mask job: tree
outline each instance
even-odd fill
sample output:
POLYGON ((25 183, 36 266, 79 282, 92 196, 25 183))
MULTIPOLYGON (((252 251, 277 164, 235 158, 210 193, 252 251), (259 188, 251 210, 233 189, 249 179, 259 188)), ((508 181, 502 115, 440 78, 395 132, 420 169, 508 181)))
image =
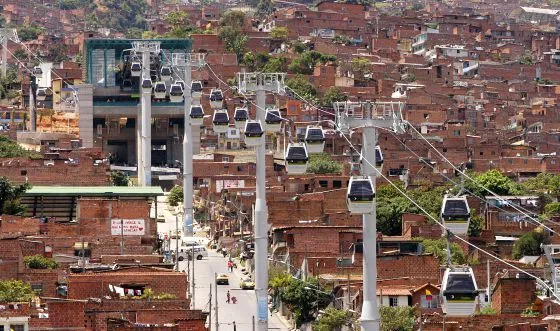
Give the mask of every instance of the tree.
POLYGON ((279 57, 277 58, 270 58, 268 62, 262 67, 262 72, 271 72, 269 73, 285 72, 287 69, 287 59, 284 57, 279 57))
POLYGON ((529 179, 522 184, 525 189, 531 192, 535 192, 549 194, 556 196, 560 196, 560 175, 556 174, 548 173, 540 173, 534 178, 529 179))
MULTIPOLYGON (((422 244, 424 249, 424 253, 432 254, 440 259, 440 264, 446 264, 447 260, 447 243, 445 238, 441 238, 436 240, 430 239, 423 239, 422 244)), ((452 264, 466 264, 467 260, 464 253, 459 245, 455 243, 450 243, 451 256, 451 260, 452 264)))
POLYGON ((328 107, 333 106, 331 105, 335 102, 341 102, 346 101, 348 100, 348 96, 344 94, 340 88, 336 86, 330 86, 326 91, 322 99, 322 105, 328 107))
POLYGON ((290 78, 286 81, 286 86, 292 91, 296 94, 295 97, 304 99, 312 102, 317 99, 316 95, 317 93, 314 87, 307 78, 299 74, 294 77, 290 78))
MULTIPOLYGON (((410 203, 392 184, 386 184, 378 187, 376 191, 377 206, 376 210, 377 222, 377 229, 385 235, 400 235, 402 231, 402 214, 406 212, 410 205, 410 203)), ((399 189, 404 190, 404 184, 401 182, 396 182, 394 183, 399 189)))
POLYGON ((345 35, 335 35, 335 37, 333 39, 333 43, 338 44, 348 45, 351 41, 349 37, 345 35))
POLYGON ((183 202, 184 198, 183 193, 184 195, 182 186, 175 185, 171 190, 168 196, 167 200, 169 205, 172 206, 178 206, 178 204, 183 202))
POLYGON ((80 8, 85 6, 89 1, 83 0, 58 0, 56 7, 61 10, 71 10, 80 8))
POLYGON ((188 24, 188 11, 186 10, 178 10, 168 13, 165 17, 165 21, 169 24, 173 26, 184 26, 188 24))
POLYGON ((560 202, 552 202, 548 204, 544 207, 545 216, 549 218, 555 216, 559 216, 560 214, 560 202))
POLYGON ((0 136, 0 158, 8 158, 23 157, 28 156, 35 153, 31 153, 23 148, 18 144, 14 141, 5 136, 0 136))
POLYGON ((281 289, 280 296, 281 300, 289 306, 295 315, 296 325, 299 326, 303 323, 313 320, 313 312, 318 305, 321 306, 321 302, 320 297, 316 291, 307 289, 305 287, 311 287, 320 290, 317 280, 313 278, 309 279, 307 282, 297 279, 290 278, 288 284, 281 289))
POLYGON ((330 55, 326 55, 316 51, 304 51, 300 56, 300 57, 292 61, 292 62, 288 68, 290 71, 296 74, 305 74, 307 75, 312 74, 315 67, 318 63, 324 63, 336 61, 336 56, 330 55))
POLYGON ((2 280, 0 283, 0 303, 25 302, 31 300, 34 296, 34 292, 29 284, 23 282, 19 280, 2 280))
POLYGON ((365 58, 357 57, 351 60, 351 67, 355 75, 356 75, 362 79, 367 75, 371 73, 372 64, 371 64, 370 60, 369 60, 365 58))
POLYGON ((27 268, 34 269, 56 269, 58 266, 57 262, 53 259, 51 258, 47 258, 41 255, 37 254, 38 255, 26 256, 24 258, 24 263, 27 268))
POLYGON ((474 210, 471 210, 471 216, 470 220, 467 234, 472 237, 476 237, 480 235, 484 226, 484 218, 476 214, 474 210))
POLYGON ((232 28, 241 30, 243 28, 245 21, 245 16, 244 12, 236 10, 231 10, 226 12, 222 15, 222 16, 220 20, 220 27, 230 27, 232 28))
POLYGON ((114 186, 128 186, 129 184, 129 178, 124 172, 120 171, 112 171, 110 175, 111 184, 114 186))
POLYGON ((491 194, 484 188, 486 188, 499 195, 508 195, 516 193, 520 190, 513 181, 509 178, 505 176, 496 169, 493 169, 483 173, 474 174, 476 175, 470 177, 473 177, 474 181, 467 181, 466 185, 465 185, 468 190, 474 194, 480 197, 486 196, 491 194))
POLYGON ((288 28, 286 27, 274 27, 270 30, 269 35, 269 37, 276 40, 285 41, 288 39, 289 33, 288 28))
POLYGON ((275 9, 274 5, 271 0, 260 0, 258 3, 256 13, 257 17, 264 17, 273 13, 275 9))
POLYGON ((414 307, 398 307, 380 306, 381 327, 381 331, 412 331, 414 327, 415 316, 414 311, 414 307))
POLYGON ((143 30, 138 28, 129 28, 125 33, 125 37, 128 39, 142 39, 143 30))
POLYGON ((225 44, 226 51, 237 54, 238 58, 243 54, 245 50, 245 46, 248 40, 248 37, 242 33, 240 29, 229 26, 224 26, 219 29, 218 37, 222 40, 225 44))
POLYGON ((517 240, 513 246, 512 255, 513 259, 519 259, 524 256, 534 256, 541 255, 541 244, 545 244, 548 243, 548 238, 544 231, 540 228, 533 229, 533 231, 526 233, 517 240))
POLYGON ((338 162, 334 161, 330 156, 330 155, 322 153, 323 154, 311 154, 309 158, 309 163, 307 169, 307 173, 324 174, 340 174, 342 169, 342 165, 338 162))
POLYGON ((37 39, 39 35, 43 32, 43 29, 37 26, 33 26, 29 25, 26 25, 28 24, 17 27, 17 32, 18 36, 21 41, 28 41, 37 39))
POLYGON ((68 54, 67 56, 68 50, 68 46, 64 44, 54 44, 49 47, 48 57, 53 61, 56 62, 68 61, 69 59, 68 54))
POLYGON ((332 308, 328 307, 323 314, 312 327, 313 331, 340 331, 342 327, 352 323, 352 314, 348 310, 344 310, 332 308))
POLYGON ((6 177, 0 177, 0 214, 3 213, 9 215, 20 215, 25 211, 25 207, 19 203, 19 199, 25 192, 30 186, 26 183, 21 185, 14 185, 10 183, 6 177))

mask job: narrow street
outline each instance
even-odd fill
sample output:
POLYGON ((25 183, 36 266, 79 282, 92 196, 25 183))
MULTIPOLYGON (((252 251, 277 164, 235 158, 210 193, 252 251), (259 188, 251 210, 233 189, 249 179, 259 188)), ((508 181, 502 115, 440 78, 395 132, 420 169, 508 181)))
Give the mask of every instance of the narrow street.
MULTIPOLYGON (((217 285, 218 297, 218 310, 219 330, 233 330, 233 323, 235 320, 238 331, 248 330, 252 330, 252 316, 256 314, 256 298, 254 290, 243 290, 239 288, 240 279, 241 273, 239 268, 230 274, 227 271, 227 259, 213 250, 208 250, 208 256, 199 261, 195 259, 195 308, 208 311, 209 305, 209 296, 211 286, 212 288, 212 309, 211 330, 216 331, 215 322, 215 293, 213 289, 215 273, 225 273, 229 275, 229 285, 217 285), (226 296, 228 289, 231 295, 237 298, 237 304, 226 304, 226 296)), ((163 234, 168 234, 175 231, 176 221, 176 217, 169 211, 166 201, 166 197, 158 197, 158 213, 161 218, 165 218, 165 222, 158 223, 158 233, 163 234)), ((286 331, 290 329, 279 319, 274 314, 269 316, 269 330, 281 330, 286 331)), ((187 261, 183 261, 179 263, 179 270, 183 272, 187 269, 187 261)), ((178 229, 182 228, 181 219, 179 219, 178 229)), ((171 243, 173 248, 175 244, 171 243)))

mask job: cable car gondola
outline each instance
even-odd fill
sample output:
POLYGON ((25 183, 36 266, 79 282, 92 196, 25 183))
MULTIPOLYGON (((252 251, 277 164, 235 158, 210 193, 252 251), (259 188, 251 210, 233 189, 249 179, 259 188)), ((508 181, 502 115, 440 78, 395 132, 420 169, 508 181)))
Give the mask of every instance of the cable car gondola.
POLYGON ((441 289, 442 309, 449 316, 469 316, 474 314, 476 309, 478 293, 476 282, 472 268, 468 267, 448 267, 444 273, 441 289))
POLYGON ((285 153, 286 171, 290 174, 303 174, 306 172, 308 163, 308 154, 307 149, 305 143, 290 143, 287 148, 285 153))
POLYGON ((216 110, 214 111, 213 120, 213 128, 214 132, 219 133, 226 133, 229 127, 229 116, 227 110, 221 109, 223 110, 216 110))
POLYGON ((41 67, 37 66, 35 68, 34 66, 33 73, 35 75, 42 75, 43 72, 42 71, 41 67))
POLYGON ((350 213, 355 214, 365 214, 372 213, 374 209, 375 188, 373 186, 371 179, 367 176, 352 176, 349 182, 347 192, 347 203, 350 213))
POLYGON ((264 143, 264 132, 260 121, 254 120, 247 120, 245 125, 244 132, 245 139, 244 139, 246 146, 254 147, 264 143))
POLYGON ((149 79, 143 79, 141 85, 143 93, 144 92, 151 92, 152 90, 152 81, 149 79))
POLYGON ((185 84, 183 80, 177 80, 176 79, 175 84, 180 85, 183 91, 185 91, 185 84))
POLYGON ((131 70, 131 76, 134 77, 140 77, 142 69, 140 62, 132 62, 130 70, 131 70))
POLYGON ((200 99, 202 95, 202 83, 199 81, 192 81, 191 84, 191 97, 195 99, 200 99))
POLYGON ((445 196, 442 204, 441 215, 441 219, 444 224, 453 234, 458 235, 466 235, 467 233, 470 220, 470 210, 466 196, 458 197, 449 197, 445 196))
POLYGON ((248 113, 246 108, 236 108, 234 114, 235 127, 238 129, 242 130, 244 129, 248 119, 248 113))
POLYGON ((305 136, 305 141, 307 145, 307 149, 309 153, 322 153, 324 149, 325 141, 325 136, 322 128, 318 126, 307 126, 305 136))
POLYGON ((166 66, 163 66, 160 71, 160 77, 162 81, 167 81, 171 80, 171 78, 172 72, 170 68, 166 66))
POLYGON ((210 98, 210 104, 213 109, 217 109, 222 108, 223 104, 223 94, 221 90, 219 89, 214 89, 211 91, 210 98))
POLYGON ((281 130, 282 117, 278 109, 274 108, 275 109, 267 109, 265 118, 266 128, 265 128, 267 132, 280 132, 281 130))
POLYGON ((191 105, 190 111, 189 113, 191 126, 200 126, 203 124, 204 116, 205 116, 204 111, 202 105, 191 105))
POLYGON ((183 89, 181 86, 181 85, 175 83, 171 85, 169 93, 170 95, 170 102, 182 102, 183 100, 183 89))
MULTIPOLYGON (((377 171, 376 175, 378 178, 382 172, 382 167, 384 160, 382 151, 379 145, 378 144, 375 148, 375 166, 378 172, 377 171)), ((360 155, 360 164, 364 165, 363 164, 363 152, 362 150, 362 155, 360 155)))
POLYGON ((166 95, 166 86, 165 82, 161 81, 158 82, 157 81, 154 87, 154 98, 157 99, 165 99, 166 95))
POLYGON ((46 88, 39 88, 37 91, 36 96, 37 94, 37 100, 40 101, 45 101, 46 99, 47 93, 46 88))

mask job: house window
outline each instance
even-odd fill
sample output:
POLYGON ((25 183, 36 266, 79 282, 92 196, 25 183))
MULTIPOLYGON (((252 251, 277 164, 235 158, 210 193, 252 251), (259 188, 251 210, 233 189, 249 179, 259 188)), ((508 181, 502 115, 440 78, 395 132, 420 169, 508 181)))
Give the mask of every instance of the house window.
POLYGON ((229 156, 223 156, 222 158, 222 162, 230 162, 230 160, 229 156))
POLYGON ((389 299, 389 306, 392 307, 397 307, 398 305, 398 297, 396 296, 390 296, 389 299))
POLYGON ((438 304, 437 299, 435 296, 431 295, 422 295, 421 298, 421 307, 424 308, 430 308, 435 309, 433 308, 438 308, 438 304))
POLYGON ((443 152, 446 153, 447 152, 447 148, 443 148, 443 152))
POLYGON ((43 285, 41 284, 31 284, 31 287, 33 291, 39 295, 42 295, 43 293, 43 285))
POLYGON ((334 180, 333 183, 333 188, 341 188, 342 186, 342 182, 339 180, 334 180))
POLYGON ((328 187, 328 181, 324 180, 319 180, 319 186, 324 188, 328 187))
POLYGON ((287 234, 287 246, 291 248, 295 247, 294 246, 294 235, 292 234, 287 234))
POLYGON ((485 154, 483 153, 485 152, 481 151, 479 152, 480 156, 483 156, 485 154))

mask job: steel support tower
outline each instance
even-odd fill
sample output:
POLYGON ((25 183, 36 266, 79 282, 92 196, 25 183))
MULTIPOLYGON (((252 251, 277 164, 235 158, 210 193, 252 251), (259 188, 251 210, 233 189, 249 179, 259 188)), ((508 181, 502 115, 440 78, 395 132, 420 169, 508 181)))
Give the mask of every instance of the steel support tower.
MULTIPOLYGON (((255 244, 255 291, 257 298, 257 305, 256 309, 257 321, 257 325, 256 330, 263 331, 268 330, 268 220, 268 213, 266 199, 266 161, 265 142, 263 139, 263 143, 256 147, 256 192, 254 238, 255 244)), ((285 94, 284 80, 286 73, 238 73, 237 77, 238 85, 238 91, 243 94, 256 94, 256 119, 260 121, 264 131, 265 126, 266 102, 266 92, 281 94, 285 94)))
MULTIPOLYGON (((346 134, 353 130, 361 128, 362 132, 362 156, 364 160, 361 165, 361 174, 370 177, 375 191, 377 172, 375 165, 375 148, 377 144, 377 128, 387 129, 399 133, 404 132, 402 113, 405 104, 401 102, 368 102, 335 102, 333 105, 336 112, 336 122, 339 129, 346 134)), ((371 213, 363 215, 363 302, 360 320, 361 331, 380 331, 380 318, 376 295, 377 270, 376 265, 377 248, 376 237, 376 207, 374 199, 374 207, 371 213)))
POLYGON ((20 43, 17 33, 17 29, 7 28, 0 28, 0 40, 2 44, 2 64, 1 71, 2 77, 6 77, 7 67, 7 60, 8 44, 8 40, 11 40, 16 43, 20 43))

